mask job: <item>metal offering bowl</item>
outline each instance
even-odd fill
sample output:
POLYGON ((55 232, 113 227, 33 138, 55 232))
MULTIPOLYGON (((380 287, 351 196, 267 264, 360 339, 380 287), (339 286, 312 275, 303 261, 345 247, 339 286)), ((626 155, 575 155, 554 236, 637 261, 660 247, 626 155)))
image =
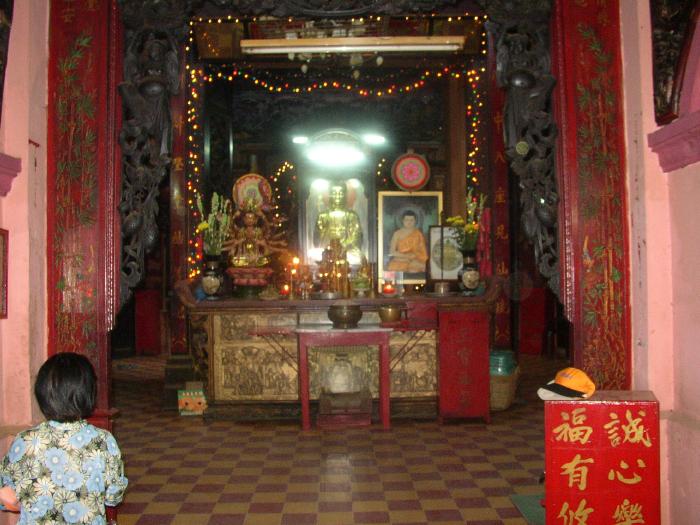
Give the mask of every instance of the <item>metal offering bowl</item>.
POLYGON ((345 304, 334 304, 329 307, 328 312, 328 317, 332 322, 334 328, 343 329, 356 328, 362 316, 362 312, 359 305, 345 304))
POLYGON ((401 309, 400 305, 382 305, 378 307, 378 313, 380 318, 382 322, 398 322, 401 318, 401 309))

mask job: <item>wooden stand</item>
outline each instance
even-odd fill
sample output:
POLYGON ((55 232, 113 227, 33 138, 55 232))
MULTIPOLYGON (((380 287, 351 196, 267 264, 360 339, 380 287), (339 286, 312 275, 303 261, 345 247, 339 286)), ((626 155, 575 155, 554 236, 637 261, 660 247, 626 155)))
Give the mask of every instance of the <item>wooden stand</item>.
POLYGON ((299 367, 298 371, 299 383, 299 394, 302 416, 302 430, 311 430, 309 400, 309 383, 308 350, 312 346, 378 345, 379 353, 379 409, 381 422, 384 429, 390 429, 390 409, 389 338, 393 329, 374 325, 367 325, 352 329, 334 329, 328 326, 298 327, 295 331, 298 337, 299 367))

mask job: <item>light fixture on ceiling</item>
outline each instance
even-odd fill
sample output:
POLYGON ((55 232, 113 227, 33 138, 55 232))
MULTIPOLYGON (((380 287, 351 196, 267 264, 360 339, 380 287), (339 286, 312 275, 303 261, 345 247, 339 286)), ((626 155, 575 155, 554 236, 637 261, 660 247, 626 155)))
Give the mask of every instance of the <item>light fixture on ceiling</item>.
POLYGON ((387 36, 381 37, 305 38, 293 39, 244 39, 240 41, 241 50, 244 54, 261 55, 297 53, 328 53, 343 54, 369 52, 449 52, 463 50, 466 36, 387 36))

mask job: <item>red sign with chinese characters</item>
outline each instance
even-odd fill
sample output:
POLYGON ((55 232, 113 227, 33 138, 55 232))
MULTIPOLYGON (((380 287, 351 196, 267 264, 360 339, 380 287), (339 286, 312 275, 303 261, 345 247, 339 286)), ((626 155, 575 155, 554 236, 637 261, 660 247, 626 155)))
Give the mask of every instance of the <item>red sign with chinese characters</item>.
POLYGON ((546 523, 560 525, 625 525, 640 524, 655 525, 660 523, 659 411, 658 402, 651 391, 599 391, 589 400, 545 401, 545 487, 546 523))

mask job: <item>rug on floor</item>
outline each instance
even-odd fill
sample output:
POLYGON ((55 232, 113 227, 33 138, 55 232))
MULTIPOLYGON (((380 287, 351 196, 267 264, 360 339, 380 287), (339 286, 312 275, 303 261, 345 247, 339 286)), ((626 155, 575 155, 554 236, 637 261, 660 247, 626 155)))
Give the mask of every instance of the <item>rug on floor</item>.
POLYGON ((510 496, 510 499, 530 525, 545 525, 545 509, 542 505, 541 502, 544 497, 544 494, 530 495, 523 495, 515 494, 510 496))

